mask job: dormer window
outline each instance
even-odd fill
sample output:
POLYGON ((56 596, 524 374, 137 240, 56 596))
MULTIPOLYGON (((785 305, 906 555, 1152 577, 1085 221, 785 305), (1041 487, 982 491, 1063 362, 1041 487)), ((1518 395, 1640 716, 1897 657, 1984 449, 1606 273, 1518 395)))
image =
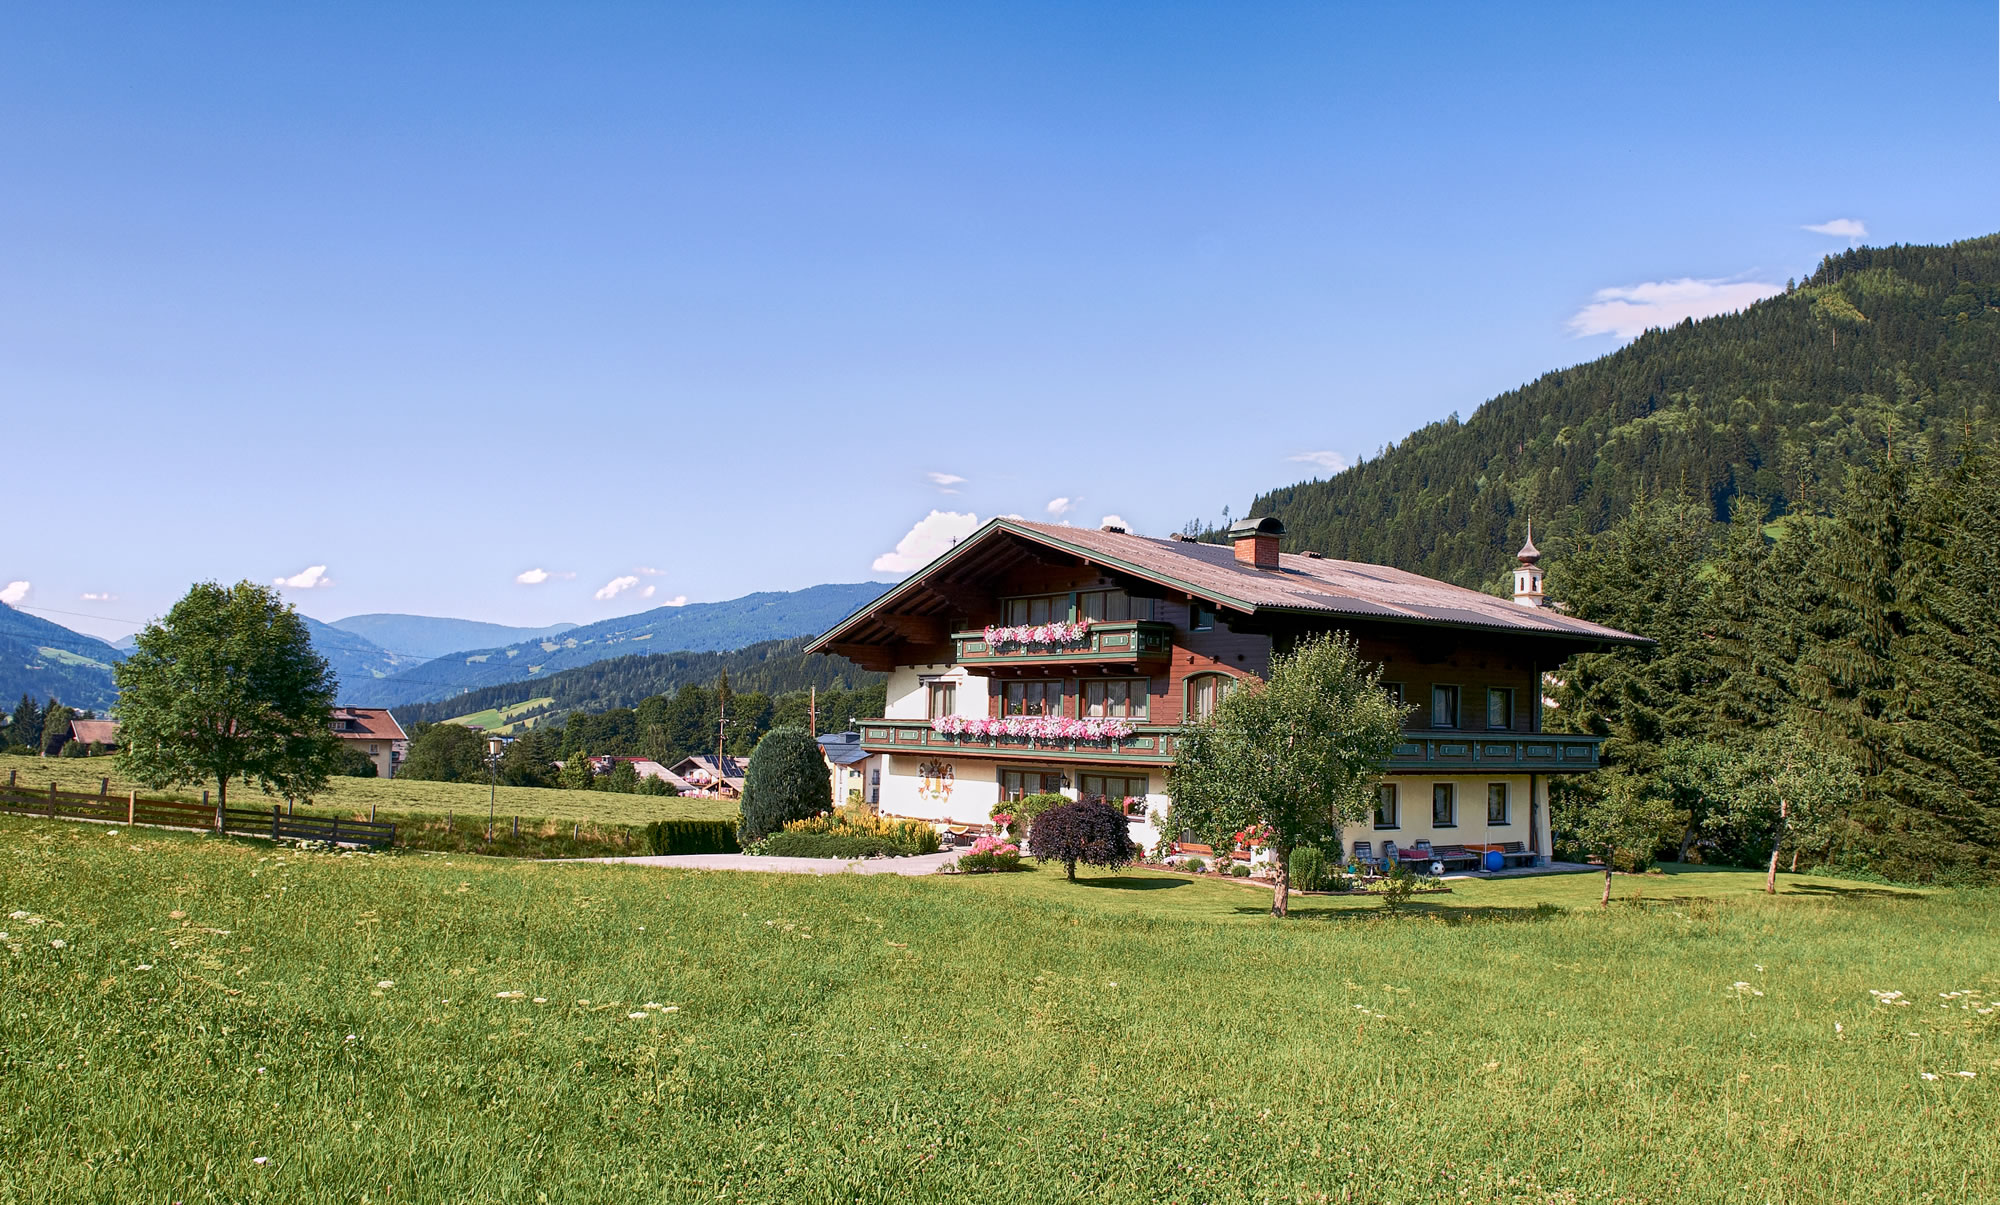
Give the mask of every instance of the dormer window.
POLYGON ((1214 608, 1208 604, 1197 601, 1191 604, 1190 613, 1189 630, 1199 632, 1209 631, 1213 629, 1216 617, 1214 608))

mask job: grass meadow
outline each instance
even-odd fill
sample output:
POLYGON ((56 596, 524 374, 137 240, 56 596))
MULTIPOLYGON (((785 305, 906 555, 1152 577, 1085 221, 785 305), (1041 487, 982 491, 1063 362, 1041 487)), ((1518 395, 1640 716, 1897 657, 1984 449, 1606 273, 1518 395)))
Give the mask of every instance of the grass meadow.
POLYGON ((543 696, 506 707, 489 708, 453 718, 445 722, 474 725, 491 732, 512 733, 526 727, 533 727, 538 718, 528 714, 553 704, 553 696, 543 696))
MULTIPOLYGON (((502 786, 495 793, 495 808, 499 817, 612 825, 643 825, 659 819, 732 819, 739 813, 734 801, 502 786)), ((386 820, 402 815, 433 817, 454 813, 461 818, 475 813, 483 819, 489 807, 489 787, 483 783, 448 783, 398 779, 334 777, 326 793, 300 812, 366 818, 372 809, 386 820)), ((110 789, 121 795, 136 787, 146 797, 200 800, 201 787, 153 791, 116 773, 114 758, 42 758, 20 755, 0 755, 0 782, 12 770, 22 783, 44 790, 52 780, 65 790, 98 791, 101 778, 110 777, 110 789)), ((231 784, 231 806, 266 807, 280 800, 262 795, 254 788, 231 784)))
POLYGON ((1066 883, 1058 871, 972 877, 778 876, 411 854, 324 854, 187 834, 0 817, 0 1200, 213 1202, 1060 1201, 1976 1201, 2000 1198, 2000 909, 1992 892, 1910 892, 1788 875, 1772 901, 1752 873, 1714 871, 1620 878, 1615 906, 1600 912, 1592 875, 1470 883, 1391 918, 1369 901, 1307 898, 1287 923, 1265 917, 1267 896, 1234 884, 1139 871, 1066 883))

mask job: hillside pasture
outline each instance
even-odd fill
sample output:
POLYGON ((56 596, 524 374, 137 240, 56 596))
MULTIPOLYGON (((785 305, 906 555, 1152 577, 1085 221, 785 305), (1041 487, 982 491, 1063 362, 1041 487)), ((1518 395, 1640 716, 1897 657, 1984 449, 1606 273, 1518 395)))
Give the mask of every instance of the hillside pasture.
MULTIPOLYGON (((645 796, 607 792, 500 786, 495 793, 495 810, 499 816, 574 823, 638 826, 657 820, 735 818, 738 809, 732 800, 645 796)), ((381 818, 486 814, 490 802, 487 783, 449 783, 399 779, 334 777, 327 792, 299 811, 367 818, 372 811, 381 818)), ((0 780, 13 771, 21 782, 43 788, 53 781, 63 790, 97 791, 101 777, 110 777, 110 791, 123 794, 136 788, 149 797, 200 801, 202 788, 154 791, 117 773, 114 758, 46 758, 0 754, 0 780)), ((260 794, 255 787, 231 784, 231 806, 267 806, 281 801, 260 794)))
POLYGON ((474 726, 499 734, 510 734, 524 727, 532 727, 537 718, 532 714, 548 707, 554 703, 553 697, 543 696, 509 706, 489 707, 483 710, 453 717, 445 722, 474 726))
POLYGON ((60 1200, 1043 1201, 1972 1201, 2000 1196, 2000 1146, 1991 1141, 2000 1069, 2000 910, 1992 893, 1908 892, 1786 876, 1786 894, 1765 900, 1748 872, 1669 875, 1600 912, 1589 876, 1480 882, 1397 918, 1350 900, 1313 901, 1291 922, 1270 920, 1256 891, 1154 872, 1063 881, 1059 871, 958 878, 750 875, 407 854, 309 854, 252 842, 0 818, 1 1038, 11 1073, 0 1078, 0 1197, 60 1200))

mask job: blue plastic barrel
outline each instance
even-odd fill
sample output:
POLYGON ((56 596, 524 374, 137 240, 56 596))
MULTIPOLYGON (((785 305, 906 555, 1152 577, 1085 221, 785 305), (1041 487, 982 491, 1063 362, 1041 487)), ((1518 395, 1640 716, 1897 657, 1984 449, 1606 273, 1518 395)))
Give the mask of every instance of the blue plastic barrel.
POLYGON ((1496 850, 1487 850, 1484 855, 1484 866, 1487 871, 1498 871, 1503 869, 1505 862, 1502 853, 1496 850))

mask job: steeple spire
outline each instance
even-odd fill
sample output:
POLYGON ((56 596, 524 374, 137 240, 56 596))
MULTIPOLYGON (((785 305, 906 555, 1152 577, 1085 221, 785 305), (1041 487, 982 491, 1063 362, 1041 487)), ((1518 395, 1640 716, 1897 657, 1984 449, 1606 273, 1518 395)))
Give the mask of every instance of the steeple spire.
POLYGON ((1538 563, 1541 553, 1534 543, 1532 536, 1532 520, 1528 525, 1526 541, 1517 554, 1518 564, 1514 572, 1514 601, 1522 606, 1541 607, 1546 605, 1543 592, 1543 572, 1538 563))

